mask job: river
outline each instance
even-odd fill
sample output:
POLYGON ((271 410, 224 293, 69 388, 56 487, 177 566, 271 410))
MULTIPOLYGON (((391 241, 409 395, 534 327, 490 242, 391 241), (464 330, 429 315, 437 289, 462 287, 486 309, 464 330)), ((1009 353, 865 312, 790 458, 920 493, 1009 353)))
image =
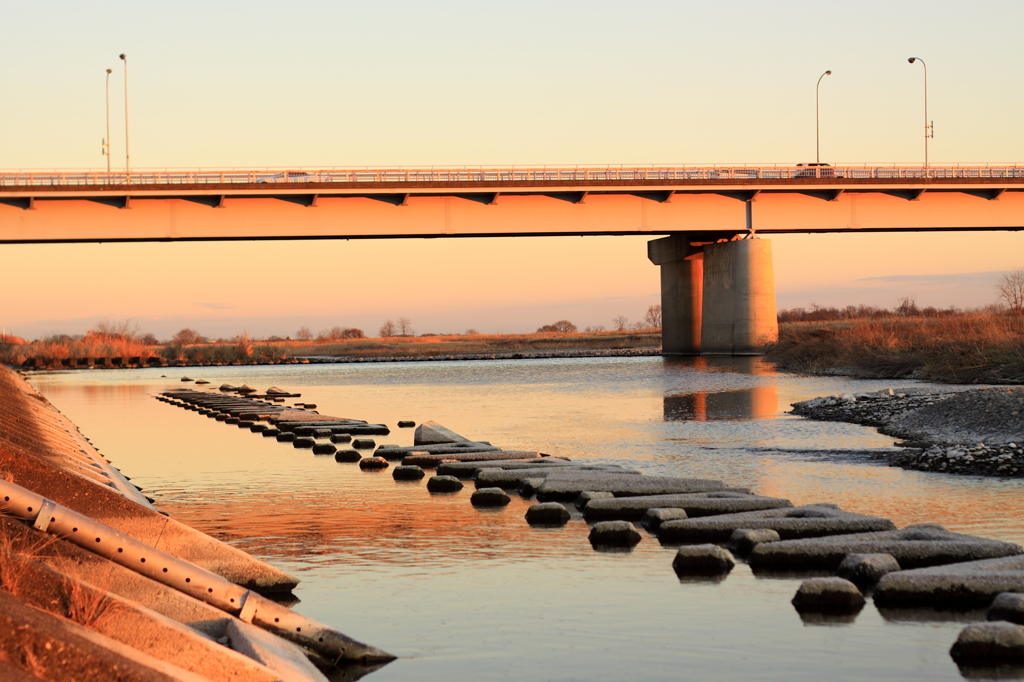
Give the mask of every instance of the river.
POLYGON ((412 430, 394 428, 398 420, 434 420, 464 435, 512 449, 533 449, 583 462, 612 461, 651 473, 715 478, 796 503, 834 502, 847 510, 889 517, 899 526, 934 521, 955 530, 1024 543, 1022 482, 891 469, 873 458, 893 440, 862 426, 806 420, 786 414, 789 404, 809 397, 914 384, 786 375, 757 358, 692 359, 677 362, 645 357, 143 369, 34 374, 29 380, 107 456, 173 516, 300 577, 295 609, 401 658, 368 676, 371 680, 732 680, 961 680, 947 651, 964 624, 941 620, 887 621, 870 603, 851 625, 805 625, 789 602, 800 580, 755 578, 741 562, 724 582, 681 582, 670 567, 674 553, 648 534, 631 553, 594 552, 581 517, 560 529, 533 529, 522 518, 530 502, 518 498, 501 510, 477 510, 468 503, 472 485, 456 495, 429 495, 422 482, 395 482, 388 471, 372 473, 153 400, 160 391, 189 387, 180 377, 293 390, 327 414, 389 424, 393 433, 376 441, 412 445, 412 430))

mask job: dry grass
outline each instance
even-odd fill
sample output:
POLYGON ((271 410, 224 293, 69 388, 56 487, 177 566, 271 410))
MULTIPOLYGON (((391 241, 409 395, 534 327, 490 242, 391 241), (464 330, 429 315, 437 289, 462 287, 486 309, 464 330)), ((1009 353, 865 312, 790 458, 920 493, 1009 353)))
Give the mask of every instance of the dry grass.
MULTIPOLYGON (((79 624, 92 629, 100 628, 106 621, 118 615, 124 609, 123 604, 111 597, 107 589, 111 580, 101 581, 107 584, 94 585, 84 585, 81 581, 71 578, 67 578, 63 581, 64 607, 67 618, 79 624)), ((73 572, 66 569, 62 572, 73 575, 73 572)))
POLYGON ((951 383, 1024 383, 1024 316, 988 311, 973 311, 935 317, 915 316, 892 316, 825 322, 791 322, 780 325, 780 340, 767 352, 767 358, 785 370, 810 373, 838 372, 864 378, 912 378, 951 383))

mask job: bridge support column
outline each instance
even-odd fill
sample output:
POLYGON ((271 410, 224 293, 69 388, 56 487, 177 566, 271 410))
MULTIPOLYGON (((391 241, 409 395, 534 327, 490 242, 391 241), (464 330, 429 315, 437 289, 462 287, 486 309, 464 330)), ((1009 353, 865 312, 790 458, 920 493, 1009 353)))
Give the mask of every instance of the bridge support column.
POLYGON ((701 331, 701 351, 703 355, 761 355, 765 346, 778 340, 778 329, 771 247, 770 241, 763 239, 743 239, 704 246, 703 317, 701 331))
POLYGON ((700 355, 701 349, 702 306, 704 269, 703 252, 701 247, 691 247, 688 234, 675 234, 668 237, 648 242, 648 257, 655 264, 660 266, 661 277, 662 333, 663 355, 700 355))

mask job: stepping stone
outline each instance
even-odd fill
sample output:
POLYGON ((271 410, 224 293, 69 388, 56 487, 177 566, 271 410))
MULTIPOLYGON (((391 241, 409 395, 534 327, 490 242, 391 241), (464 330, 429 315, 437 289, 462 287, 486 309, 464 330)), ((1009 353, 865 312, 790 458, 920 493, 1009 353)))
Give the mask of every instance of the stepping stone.
POLYGON ((925 524, 887 532, 847 534, 835 537, 790 540, 762 545, 754 549, 748 560, 754 571, 783 571, 805 570, 837 571, 847 554, 890 554, 901 568, 910 569, 1021 554, 1021 547, 1014 544, 950 532, 937 525, 925 524))
POLYGON ((792 601, 795 608, 799 612, 850 614, 858 613, 865 604, 865 599, 857 587, 851 582, 842 578, 834 577, 814 578, 803 581, 792 601))
POLYGON ((414 452, 443 455, 448 454, 474 452, 501 452, 500 448, 486 443, 470 442, 468 443, 451 443, 440 445, 433 445, 411 446, 404 447, 395 445, 390 445, 382 446, 389 450, 402 451, 408 454, 414 452))
POLYGON ((545 467, 572 466, 571 462, 560 458, 548 457, 542 457, 524 460, 505 460, 473 461, 465 462, 457 461, 438 464, 436 472, 440 475, 453 475, 461 479, 472 479, 477 473, 486 469, 504 469, 508 470, 545 467))
POLYGON ((855 554, 847 554, 836 571, 837 576, 852 582, 862 589, 873 587, 886 574, 901 570, 898 561, 890 554, 879 553, 871 554, 855 554))
POLYGON ((276 439, 280 442, 292 442, 296 440, 296 434, 289 432, 284 432, 277 434, 276 439))
POLYGON ((721 481, 678 477, 663 477, 621 474, 600 474, 596 472, 581 472, 575 476, 550 474, 537 492, 538 501, 573 501, 584 491, 601 491, 610 492, 619 497, 646 495, 675 494, 718 491, 726 487, 721 481))
MULTIPOLYGON (((1019 664, 1024 663, 1024 627, 1013 623, 998 621, 994 622, 968 625, 962 631, 950 651, 951 656, 958 664, 965 663, 979 664, 986 667, 1001 664, 1012 663, 1019 664)), ((1017 674, 1013 676, 1014 680, 1018 678, 1017 674)), ((1001 677, 992 676, 997 680, 1001 677)))
POLYGON ((254 424, 250 427, 250 431, 257 433, 261 433, 268 430, 268 426, 264 424, 254 424))
POLYGON ((385 459, 377 457, 360 458, 359 465, 360 469, 367 470, 380 470, 388 467, 389 463, 385 459))
POLYGON ((686 510, 679 508, 667 508, 665 509, 655 508, 653 509, 648 509, 641 521, 641 525, 649 531, 656 534, 662 523, 668 521, 688 518, 686 510))
MULTIPOLYGON (((734 530, 765 528, 776 530, 782 539, 791 539, 876 531, 894 530, 894 524, 889 520, 842 511, 832 505, 819 504, 792 508, 775 509, 665 522, 660 527, 658 536, 661 543, 699 544, 708 543, 725 544, 734 530)), ((777 543, 768 543, 763 547, 768 547, 777 543)))
POLYGON ((463 487, 463 483, 457 478, 450 476, 434 476, 427 481, 427 489, 432 493, 446 493, 460 491, 463 487))
POLYGON ((629 521, 604 521, 595 524, 590 530, 589 539, 592 545, 598 546, 603 545, 632 547, 639 543, 642 539, 640 534, 629 521))
POLYGON ((402 420, 397 422, 397 426, 400 428, 412 428, 416 426, 416 421, 402 420))
POLYGON ((586 466, 577 465, 569 467, 553 467, 543 466, 535 468, 507 469, 485 469, 478 472, 474 478, 476 488, 493 487, 498 487, 515 489, 521 486, 524 480, 532 478, 545 478, 549 475, 559 475, 569 472, 584 472, 615 473, 639 475, 639 472, 612 466, 586 466))
POLYGON ((758 545, 767 542, 776 542, 781 539, 779 533, 772 529, 762 528, 760 529, 736 529, 731 535, 727 545, 731 549, 742 555, 748 555, 758 545))
POLYGON ((878 608, 929 608, 945 610, 958 610, 981 609, 989 607, 1001 592, 1024 592, 1024 554, 1008 557, 974 561, 888 573, 882 577, 873 593, 873 599, 878 608))
POLYGON ((231 425, 236 425, 240 421, 239 418, 235 417, 227 417, 224 421, 224 423, 231 425))
POLYGON ((569 512, 562 504, 555 502, 550 502, 546 503, 539 503, 531 505, 528 509, 525 516, 527 522, 531 525, 542 525, 563 526, 570 520, 571 516, 569 512))
POLYGON ((422 468, 415 466, 407 466, 401 465, 393 468, 393 478, 396 480, 419 480, 425 477, 425 473, 422 468))
POLYGON ((1002 620, 1018 624, 1024 624, 1024 594, 1004 592, 999 594, 993 602, 986 614, 986 619, 992 621, 1002 620))
POLYGON ((336 448, 333 444, 329 443, 317 443, 312 447, 313 454, 318 455, 331 455, 336 452, 336 448))
POLYGON ((311 438, 296 438, 293 442, 293 446, 296 448, 313 448, 316 444, 315 440, 311 438))
POLYGON ((678 576, 721 576, 729 573, 736 564, 728 551, 714 544, 703 544, 680 547, 674 559, 672 566, 678 576))
POLYGON ((255 422, 248 420, 239 420, 236 425, 240 428, 251 428, 255 422))
POLYGON ((334 434, 330 436, 330 442, 337 444, 343 444, 351 442, 352 438, 351 434, 334 434))
POLYGON ((335 453, 335 460, 338 462, 358 462, 362 460, 362 456, 358 451, 351 449, 344 450, 340 450, 335 453))
POLYGON ((581 510, 585 508, 588 503, 592 500, 601 499, 612 499, 615 497, 613 493, 601 491, 584 491, 578 495, 574 503, 577 509, 581 510))
POLYGON ((263 437, 278 437, 281 433, 279 429, 273 428, 265 428, 261 433, 263 437))
POLYGON ((312 436, 318 439, 329 438, 333 435, 331 429, 327 428, 318 428, 313 430, 312 436))
POLYGON ((425 469, 434 469, 443 461, 447 460, 456 461, 480 461, 498 459, 532 459, 541 457, 540 452, 506 451, 497 452, 470 452, 418 455, 409 455, 403 461, 408 464, 418 465, 425 469))
POLYGON ((352 447, 358 449, 373 449, 377 443, 372 439, 364 439, 360 438, 352 441, 352 447))
POLYGON ((489 488, 481 488, 474 491, 471 497, 471 504, 480 507, 503 507, 510 503, 510 497, 501 487, 491 487, 489 488))
POLYGON ((688 518, 780 508, 793 507, 789 500, 730 492, 728 493, 700 493, 692 495, 664 495, 629 497, 617 497, 613 499, 594 500, 582 508, 586 521, 611 520, 640 520, 650 508, 679 508, 685 510, 688 518))

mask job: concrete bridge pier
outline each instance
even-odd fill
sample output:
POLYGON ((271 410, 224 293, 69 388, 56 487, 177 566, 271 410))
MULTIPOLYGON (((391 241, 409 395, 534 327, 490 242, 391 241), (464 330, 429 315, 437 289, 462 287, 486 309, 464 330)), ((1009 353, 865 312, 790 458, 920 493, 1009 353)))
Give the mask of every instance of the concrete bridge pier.
POLYGON ((699 236, 681 233, 647 243, 650 261, 661 266, 663 337, 663 353, 667 355, 761 355, 764 346, 777 340, 778 332, 771 248, 769 240, 751 238, 711 243, 699 241, 699 236))

